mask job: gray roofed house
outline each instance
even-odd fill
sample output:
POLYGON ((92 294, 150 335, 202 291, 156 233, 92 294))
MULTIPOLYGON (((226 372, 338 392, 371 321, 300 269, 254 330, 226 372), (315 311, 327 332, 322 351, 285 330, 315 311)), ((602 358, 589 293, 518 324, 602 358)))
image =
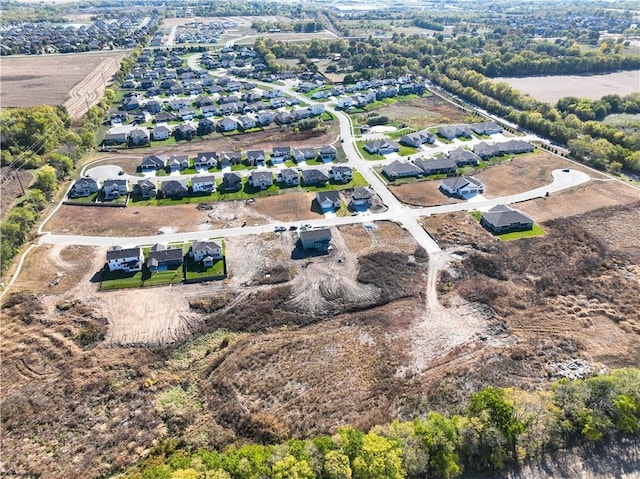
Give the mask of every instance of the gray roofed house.
POLYGON ((399 152, 400 148, 394 141, 380 139, 371 141, 364 144, 364 149, 368 152, 372 154, 382 154, 382 155, 394 152, 399 152))
POLYGON ((188 168, 190 164, 188 157, 188 155, 182 155, 174 154, 170 156, 168 162, 168 166, 173 170, 178 170, 188 168))
POLYGON ((503 132, 503 128, 494 121, 484 122, 474 123, 470 125, 470 129, 474 132, 480 135, 489 135, 503 132))
POLYGON ((200 168, 204 167, 209 168, 217 166, 217 159, 218 157, 216 151, 210 152, 199 152, 196 157, 194 161, 194 168, 200 168))
POLYGON ((103 198, 105 200, 110 200, 117 199, 128 194, 128 183, 126 179, 105 179, 102 184, 103 198))
POLYGON ((265 189, 273 185, 273 174, 269 171, 255 171, 255 170, 250 173, 249 181, 252 186, 256 188, 265 189))
POLYGON ((395 180, 399 178, 408 177, 418 177, 422 175, 423 171, 418 167, 412 163, 408 162, 403 162, 396 160, 382 168, 382 171, 387 178, 391 180, 395 180))
POLYGON ((224 173, 223 178, 223 187, 225 192, 229 192, 238 191, 242 188, 242 177, 238 174, 234 172, 224 173))
POLYGON ((194 241, 190 248, 189 254, 196 262, 203 261, 207 267, 212 266, 214 261, 223 258, 222 246, 218 242, 212 241, 194 241))
POLYGON ((435 136, 427 130, 422 130, 402 136, 399 141, 401 144, 417 148, 425 143, 429 144, 433 144, 435 141, 435 136))
POLYGON ((294 148, 292 151, 292 156, 295 161, 299 163, 306 160, 310 160, 316 158, 316 152, 314 148, 294 148))
POLYGON ((148 252, 147 267, 151 272, 165 271, 169 269, 174 269, 179 267, 183 264, 184 258, 182 247, 171 248, 167 248, 162 245, 158 244, 148 252))
POLYGON ((236 165, 241 163, 242 159, 241 158, 241 151, 224 151, 219 154, 219 161, 221 168, 231 167, 232 165, 236 165))
POLYGON ((73 185, 69 193, 70 198, 82 197, 86 197, 98 191, 98 186, 97 182, 93 178, 81 177, 76 180, 73 185))
POLYGON ((177 126, 174 130, 174 134, 179 141, 181 139, 186 140, 191 140, 196 136, 197 132, 197 128, 193 125, 189 123, 181 124, 177 126))
POLYGON ((327 212, 333 210, 338 210, 341 206, 341 201, 340 196, 338 191, 334 190, 325 191, 317 192, 315 200, 321 208, 323 212, 327 212))
POLYGON ((335 147, 331 145, 326 144, 321 146, 319 153, 321 160, 326 163, 330 162, 336 159, 337 151, 335 147))
POLYGON ((306 169, 301 172, 302 177, 302 181, 305 186, 321 186, 326 184, 329 179, 323 172, 317 169, 306 169))
POLYGON ((458 125, 447 125, 438 127, 436 133, 440 136, 447 139, 451 140, 457 137, 461 137, 471 138, 472 134, 471 130, 468 125, 460 124, 458 125))
POLYGON ((455 177, 443 179, 440 184, 441 191, 448 195, 464 198, 468 198, 483 193, 484 187, 481 181, 475 178, 466 176, 461 176, 459 177, 455 177))
POLYGON ((247 164, 254 166, 265 166, 266 157, 264 150, 251 150, 247 152, 247 164))
POLYGON ((285 168, 280 170, 277 174, 277 181, 281 182, 288 186, 298 185, 300 182, 299 174, 296 170, 289 168, 285 168))
POLYGON ((153 140, 155 141, 168 139, 171 135, 172 131, 168 126, 164 125, 157 125, 157 126, 153 128, 152 132, 153 140))
POLYGON ((459 148, 448 153, 448 157, 455 162, 457 166, 472 165, 479 165, 479 157, 469 150, 463 148, 459 148))
POLYGON ((115 133, 107 133, 103 139, 102 144, 107 146, 110 145, 114 145, 123 144, 127 142, 128 134, 125 132, 117 132, 115 133))
POLYGON ((270 158, 273 164, 278 164, 282 163, 287 160, 291 157, 291 147, 287 146, 279 146, 271 148, 272 150, 270 158))
POLYGON ((130 248, 123 248, 117 246, 107 251, 106 258, 108 267, 111 272, 115 271, 136 272, 142 270, 143 258, 142 249, 138 246, 130 248))
POLYGON ((358 187, 354 189, 351 199, 351 207, 355 209, 368 208, 372 204, 373 196, 372 192, 367 188, 362 187, 358 187))
POLYGON ((485 212, 482 214, 480 223, 490 231, 496 233, 502 233, 514 231, 525 231, 533 228, 533 220, 526 215, 505 205, 498 205, 485 212))
POLYGON ((457 165, 454 160, 447 158, 435 158, 427 160, 418 159, 414 160, 414 164, 422 170, 424 175, 445 174, 451 174, 455 173, 457 169, 457 165))
POLYGON ((160 191, 164 197, 169 197, 180 198, 186 196, 188 193, 188 187, 187 180, 165 180, 167 181, 162 181, 160 191))
POLYGON ((329 170, 329 176, 335 181, 339 181, 343 183, 347 183, 353 179, 353 168, 347 166, 337 165, 333 165, 329 170))
POLYGON ((156 196, 156 186, 153 182, 148 179, 141 179, 133 188, 134 194, 138 194, 144 199, 148 199, 156 196))
POLYGON ((198 192, 211 193, 216 190, 215 176, 211 175, 196 175, 191 177, 192 187, 193 192, 196 193, 198 192))
POLYGON ((332 236, 329 228, 317 228, 315 229, 308 229, 300 230, 299 237, 301 244, 304 250, 315 249, 319 251, 328 251, 332 236))
POLYGON ((143 171, 153 170, 157 170, 166 167, 166 157, 162 156, 155 155, 151 155, 143 158, 141 162, 140 166, 143 171))

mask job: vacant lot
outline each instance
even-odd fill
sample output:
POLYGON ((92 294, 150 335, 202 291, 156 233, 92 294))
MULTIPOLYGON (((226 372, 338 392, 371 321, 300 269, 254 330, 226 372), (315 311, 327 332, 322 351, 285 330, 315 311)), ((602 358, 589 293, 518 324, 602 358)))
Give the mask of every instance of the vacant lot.
POLYGON ((46 55, 20 57, 1 57, 0 62, 0 82, 2 86, 0 97, 3 107, 23 107, 43 104, 60 105, 64 104, 72 118, 78 118, 87 109, 87 101, 90 106, 96 104, 102 96, 105 86, 119 67, 124 52, 94 52, 83 54, 46 55))
MULTIPOLYGON (((3 187, 0 196, 0 219, 4 217, 15 200, 17 198, 23 194, 23 187, 26 189, 33 178, 33 173, 27 170, 20 170, 17 172, 14 171, 11 175, 11 179, 3 187)), ((9 173, 6 173, 7 168, 2 168, 1 170, 3 175, 9 173)))
POLYGON ((520 91, 528 94, 540 101, 555 103, 558 99, 568 96, 573 96, 581 98, 599 99, 608 94, 626 95, 638 91, 638 71, 625 71, 601 75, 579 76, 572 75, 560 76, 528 77, 518 78, 497 78, 493 80, 505 82, 520 91))
POLYGON ((408 204, 418 206, 434 206, 461 202, 461 200, 447 196, 439 190, 440 181, 436 180, 427 180, 408 183, 400 185, 390 185, 390 191, 401 201, 408 204))

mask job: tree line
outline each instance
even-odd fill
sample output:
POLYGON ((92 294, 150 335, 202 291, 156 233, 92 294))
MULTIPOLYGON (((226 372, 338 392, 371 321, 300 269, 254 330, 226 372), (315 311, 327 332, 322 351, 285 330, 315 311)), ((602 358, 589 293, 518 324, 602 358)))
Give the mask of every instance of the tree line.
POLYGON ((584 380, 559 380, 547 391, 530 392, 518 389, 487 387, 471 395, 462 414, 448 416, 435 411, 411 421, 397 421, 365 431, 350 427, 341 427, 332 435, 319 436, 311 439, 294 439, 278 444, 250 444, 233 446, 220 452, 206 449, 192 450, 182 445, 169 442, 156 447, 141 465, 120 476, 129 479, 177 479, 181 478, 252 479, 264 478, 285 479, 355 479, 455 478, 463 473, 469 474, 511 469, 541 456, 546 452, 560 448, 627 435, 635 436, 640 430, 640 369, 620 369, 584 380))

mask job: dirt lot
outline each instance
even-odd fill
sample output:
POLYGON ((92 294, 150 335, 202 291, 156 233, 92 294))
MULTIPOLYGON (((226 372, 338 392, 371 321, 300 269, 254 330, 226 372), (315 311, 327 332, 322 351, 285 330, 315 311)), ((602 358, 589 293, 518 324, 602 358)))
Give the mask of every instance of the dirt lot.
MULTIPOLYGON (((435 95, 425 97, 408 99, 401 99, 390 105, 382 107, 376 110, 380 115, 388 116, 391 122, 401 122, 417 129, 422 129, 447 123, 461 123, 465 121, 468 114, 461 109, 454 106, 435 95)), ((360 123, 367 123, 364 120, 360 123)))
POLYGON ((447 196, 439 190, 440 181, 435 180, 431 181, 421 181, 408 183, 400 185, 390 185, 390 191, 402 202, 410 205, 421 206, 433 206, 457 203, 461 202, 461 200, 447 196))
POLYGON ((103 81, 108 81, 118 68, 124 52, 93 52, 84 54, 44 55, 21 57, 1 57, 0 62, 0 81, 2 85, 0 99, 4 107, 13 106, 20 107, 44 104, 57 105, 64 104, 72 118, 78 118, 87 109, 87 100, 91 106, 100 100, 105 85, 103 81))
MULTIPOLYGON (((15 177, 3 186, 0 196, 0 219, 3 219, 8 210, 16 199, 24 193, 20 184, 20 181, 25 190, 34 177, 33 173, 27 170, 19 170, 17 173, 19 180, 15 177)), ((5 174, 6 168, 1 168, 2 174, 5 174)))

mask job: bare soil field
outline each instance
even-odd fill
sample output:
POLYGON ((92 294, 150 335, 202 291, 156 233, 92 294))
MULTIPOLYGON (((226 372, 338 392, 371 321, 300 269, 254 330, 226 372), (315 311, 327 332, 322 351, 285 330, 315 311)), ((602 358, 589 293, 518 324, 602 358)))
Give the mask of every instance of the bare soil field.
MULTIPOLYGON (((13 172, 13 179, 5 184, 0 195, 0 219, 4 218, 4 217, 16 199, 23 195, 23 186, 26 189, 34 177, 33 173, 27 170, 19 170, 17 173, 13 172), (22 187, 20 185, 22 182, 22 187)), ((7 169, 3 167, 1 170, 3 175, 7 169)))
POLYGON ((315 193, 305 192, 301 192, 295 193, 291 192, 272 197, 264 198, 257 198, 255 202, 251 204, 251 210, 257 213, 278 221, 290 221, 314 219, 318 219, 322 217, 320 214, 312 209, 315 193))
POLYGON ((599 99, 608 94, 617 94, 622 96, 632 93, 637 92, 639 88, 637 71, 622 71, 618 72, 600 75, 581 76, 571 75, 515 78, 500 77, 493 80, 504 82, 524 93, 528 94, 540 101, 554 103, 561 98, 571 96, 582 98, 599 99))
POLYGON ((582 185, 555 193, 547 198, 541 198, 516 205, 519 209, 532 217, 538 222, 548 221, 552 219, 577 215, 589 212, 604 207, 630 204, 638 201, 640 194, 639 190, 615 180, 604 180, 594 179, 582 185))
POLYGON ((429 181, 420 181, 408 183, 400 185, 390 185, 389 190, 402 202, 410 205, 421 206, 434 206, 447 204, 460 203, 462 200, 450 197, 442 193, 439 189, 440 181, 434 180, 429 181))
POLYGON ((3 107, 25 107, 43 104, 64 105, 73 118, 78 118, 87 110, 87 101, 91 107, 100 100, 105 87, 104 81, 108 82, 119 67, 120 61, 126 53, 122 52, 91 53, 55 55, 45 55, 18 57, 1 57, 0 62, 0 80, 2 87, 0 98, 3 107))
POLYGON ((456 107, 435 95, 409 99, 401 99, 390 105, 382 107, 376 110, 379 114, 388 116, 391 122, 401 122, 417 129, 422 129, 438 125, 449 123, 462 123, 469 114, 461 109, 456 107))
POLYGON ((455 212, 442 215, 436 215, 421 218, 420 221, 425 230, 435 239, 442 248, 452 248, 470 246, 484 250, 488 244, 499 241, 479 224, 477 221, 466 212, 455 212))
POLYGON ((516 194, 543 186, 553 181, 552 170, 570 167, 579 171, 583 171, 594 177, 604 178, 604 176, 563 159, 555 155, 538 151, 531 154, 517 156, 512 160, 484 169, 474 176, 481 180, 485 186, 484 198, 494 198, 502 196, 516 194))

